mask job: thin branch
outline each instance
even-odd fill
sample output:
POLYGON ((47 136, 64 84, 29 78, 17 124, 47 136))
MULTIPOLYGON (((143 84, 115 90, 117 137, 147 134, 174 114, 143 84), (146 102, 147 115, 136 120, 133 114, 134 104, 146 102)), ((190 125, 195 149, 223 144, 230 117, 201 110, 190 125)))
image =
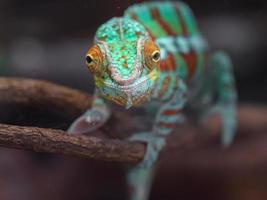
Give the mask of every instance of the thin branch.
POLYGON ((19 78, 6 78, 2 77, 0 80, 0 104, 6 104, 4 103, 12 104, 27 105, 36 106, 40 106, 52 109, 60 110, 64 110, 68 115, 78 115, 82 112, 86 110, 91 104, 91 97, 88 95, 80 91, 66 87, 55 84, 45 81, 29 79, 19 78))
MULTIPOLYGON (((267 107, 240 106, 238 116, 239 126, 238 135, 234 145, 227 151, 222 151, 219 144, 219 137, 218 119, 211 119, 206 127, 200 127, 189 124, 181 127, 177 127, 174 132, 168 139, 167 146, 160 156, 161 160, 165 163, 170 161, 179 163, 173 166, 189 163, 193 165, 229 167, 240 165, 252 165, 258 163, 267 162, 267 156, 266 152, 267 140, 262 140, 261 134, 267 129, 267 107), (248 154, 252 152, 253 155, 248 154)), ((65 133, 65 131, 32 127, 25 127, 0 124, 0 145, 4 147, 22 149, 40 152, 54 153, 78 157, 91 158, 99 160, 114 161, 125 163, 136 163, 143 159, 146 146, 142 143, 136 142, 134 143, 121 140, 108 139, 104 139, 88 136, 72 136, 65 133)), ((23 79, 0 78, 0 103, 15 103, 29 105, 51 106, 57 109, 62 109, 70 114, 76 115, 82 112, 88 108, 90 104, 90 97, 78 91, 46 82, 23 79)), ((132 127, 129 123, 131 119, 125 115, 121 117, 119 122, 113 119, 112 126, 119 126, 121 131, 125 132, 121 127, 132 127)), ((104 134, 104 129, 109 127, 105 127, 102 131, 98 131, 99 135, 104 134)))
MULTIPOLYGON (((129 163, 135 163, 141 160, 145 151, 145 145, 142 143, 136 143, 124 142, 119 140, 103 139, 95 137, 77 136, 72 136, 61 130, 48 129, 33 127, 28 127, 0 124, 0 145, 4 147, 30 150, 38 152, 56 153, 66 155, 70 155, 78 157, 93 158, 101 160, 122 162, 129 163)), ((16 104, 29 106, 39 106, 60 111, 64 111, 65 114, 71 116, 77 116, 90 107, 91 101, 91 96, 77 90, 44 81, 20 78, 10 78, 2 77, 0 80, 0 104, 16 104)))
POLYGON ((0 124, 0 146, 4 147, 28 150, 39 152, 54 153, 65 155, 69 155, 78 157, 98 159, 98 160, 113 161, 129 163, 135 163, 141 160, 144 154, 145 150, 145 145, 141 143, 135 143, 125 142, 118 140, 95 138, 97 137, 77 136, 67 135, 64 131, 60 130, 48 129, 32 127, 25 127, 9 125, 0 124))
MULTIPOLYGON (((0 124, 0 146, 34 151, 39 152, 53 153, 78 157, 89 158, 100 160, 121 162, 134 164, 142 160, 145 152, 145 146, 143 143, 126 141, 85 136, 73 136, 68 134, 61 130, 48 129, 32 127, 25 127, 0 124)), ((200 128, 187 126, 180 128, 171 135, 168 140, 168 146, 164 152, 163 160, 175 153, 177 160, 183 159, 183 163, 190 162, 199 162, 198 165, 220 166, 231 165, 241 163, 244 165, 267 161, 266 148, 265 141, 260 138, 256 139, 256 133, 260 130, 265 130, 267 126, 267 118, 265 116, 267 112, 267 108, 244 107, 239 110, 239 116, 240 127, 239 132, 247 131, 250 135, 254 134, 255 139, 249 142, 250 145, 237 144, 238 148, 237 150, 234 145, 235 154, 230 153, 227 157, 221 156, 219 161, 213 162, 222 152, 215 149, 206 151, 204 147, 209 143, 218 137, 214 128, 209 127, 211 130, 200 128), (190 161, 190 156, 184 157, 184 152, 191 152, 195 149, 190 161), (252 159, 247 159, 251 156, 248 152, 258 152, 252 159), (204 162, 210 157, 211 163, 204 162), (247 148, 252 144, 253 148, 247 148), (178 132, 184 132, 180 135, 178 132), (262 143, 265 145, 256 145, 262 143), (226 163, 226 160, 231 161, 226 163)))

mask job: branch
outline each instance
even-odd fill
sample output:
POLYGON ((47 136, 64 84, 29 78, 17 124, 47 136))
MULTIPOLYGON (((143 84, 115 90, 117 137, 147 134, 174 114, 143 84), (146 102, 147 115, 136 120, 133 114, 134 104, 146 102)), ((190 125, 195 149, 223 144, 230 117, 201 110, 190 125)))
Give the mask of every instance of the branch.
POLYGON ((1 77, 0 80, 0 104, 10 104, 29 105, 38 107, 39 106, 50 109, 63 110, 68 115, 77 116, 88 108, 91 104, 91 97, 84 93, 80 91, 44 81, 30 79, 18 78, 5 78, 1 77))
MULTIPOLYGON (((19 149, 29 150, 38 152, 55 153, 65 155, 69 155, 77 157, 90 158, 99 160, 120 162, 127 163, 137 163, 143 158, 145 151, 145 146, 143 143, 122 141, 123 140, 106 139, 88 136, 77 136, 69 135, 65 132, 61 130, 39 128, 33 127, 25 127, 0 124, 0 146, 19 149)), ((200 152, 206 144, 217 138, 216 129, 209 126, 204 129, 203 128, 186 125, 175 131, 168 139, 168 146, 165 150, 164 155, 168 155, 170 151, 176 153, 174 154, 181 155, 181 159, 189 160, 183 157, 185 151, 189 152, 196 149, 200 152), (179 130, 185 133, 183 134, 178 134, 179 130)), ((239 132, 250 131, 257 130, 265 130, 267 125, 267 119, 266 117, 267 109, 263 107, 241 107, 239 110, 239 123, 240 125, 239 132)), ((244 148, 243 151, 237 151, 234 155, 226 158, 233 160, 229 163, 238 162, 242 162, 246 164, 252 161, 251 159, 246 159, 248 156, 247 152, 244 148), (235 157, 238 153, 238 159, 235 157)), ((254 157, 253 162, 259 158, 258 161, 262 162, 262 158, 267 159, 265 148, 256 148, 258 157, 254 157)), ((201 152, 194 161, 200 160, 204 157, 210 156, 215 158, 218 157, 218 151, 213 151, 214 153, 201 152)), ((259 139, 259 141, 255 140, 255 144, 265 142, 259 139)), ((222 158, 220 163, 224 165, 222 158)))
MULTIPOLYGON (((135 163, 141 160, 145 151, 145 145, 142 143, 134 143, 124 142, 119 140, 103 139, 95 137, 79 136, 72 136, 61 130, 48 129, 33 127, 28 127, 0 124, 0 145, 4 147, 30 150, 38 152, 56 153, 66 155, 70 155, 78 157, 91 158, 109 161, 115 161, 129 163, 135 163)), ((89 108, 91 103, 91 97, 85 93, 72 89, 45 81, 19 78, 0 78, 0 104, 33 106, 37 107, 41 106, 45 109, 62 111, 70 116, 77 116, 89 108)))
MULTIPOLYGON (((187 124, 183 126, 178 126, 168 139, 168 145, 161 154, 160 159, 163 163, 172 162, 172 166, 179 166, 189 164, 199 166, 233 167, 241 164, 247 166, 263 162, 267 162, 267 156, 266 152, 267 140, 263 140, 263 133, 267 127, 267 107, 240 106, 238 115, 239 127, 237 138, 233 146, 226 151, 220 148, 219 142, 218 119, 212 118, 207 125, 203 127, 187 124)), ((108 161, 114 161, 133 164, 139 162, 143 158, 146 146, 140 142, 129 142, 121 140, 110 139, 88 136, 74 136, 68 135, 63 131, 59 130, 30 127, 25 127, 0 124, 0 145, 4 147, 29 150, 40 152, 54 153, 78 157, 89 158, 108 161)), ((46 82, 24 79, 0 78, 0 103, 10 103, 30 105, 51 106, 55 109, 63 110, 67 110, 69 114, 76 115, 84 111, 89 107, 91 100, 89 96, 78 91, 46 82)), ((135 125, 129 114, 122 114, 115 110, 115 115, 111 121, 111 129, 108 124, 102 129, 96 132, 96 135, 105 135, 105 129, 113 130, 112 135, 114 136, 130 132, 135 125), (116 115, 122 116, 116 120, 116 115)))
POLYGON ((125 142, 118 140, 107 139, 103 139, 95 137, 81 136, 73 136, 68 134, 61 130, 48 129, 32 127, 24 127, 9 125, 0 124, 0 146, 19 149, 28 150, 39 152, 54 153, 79 157, 88 158, 99 159, 97 160, 113 161, 129 163, 135 163, 141 160, 144 154, 145 150, 145 145, 141 143, 135 143, 125 142))

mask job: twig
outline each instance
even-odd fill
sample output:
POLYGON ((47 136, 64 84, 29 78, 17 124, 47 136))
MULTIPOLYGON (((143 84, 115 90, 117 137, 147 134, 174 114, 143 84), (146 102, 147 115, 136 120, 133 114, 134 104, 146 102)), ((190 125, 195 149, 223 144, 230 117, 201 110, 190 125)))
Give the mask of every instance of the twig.
POLYGON ((86 110, 91 104, 91 97, 88 95, 80 91, 55 84, 45 81, 35 80, 31 79, 15 78, 5 78, 1 77, 0 80, 0 104, 4 104, 6 103, 10 104, 29 105, 39 107, 37 106, 42 106, 46 108, 54 109, 59 110, 63 110, 69 115, 78 115, 82 112, 86 110))
MULTIPOLYGON (((124 142, 119 140, 103 139, 95 137, 77 136, 72 136, 61 130, 48 129, 33 127, 28 127, 0 124, 0 145, 4 147, 30 150, 38 152, 56 153, 66 155, 70 155, 78 157, 93 158, 101 160, 122 162, 129 163, 135 163, 141 160, 145 151, 145 145, 141 143, 136 143, 124 142)), ((4 77, 0 79, 0 104, 5 104, 33 106, 37 107, 41 106, 50 110, 64 111, 65 114, 71 116, 77 116, 90 107, 91 101, 91 96, 79 91, 45 81, 19 78, 8 78, 4 77)))
POLYGON ((38 152, 54 153, 79 157, 87 158, 91 158, 108 161, 113 161, 129 163, 135 163, 141 160, 144 154, 145 150, 145 145, 141 143, 135 143, 125 142, 118 140, 96 138, 96 137, 77 136, 67 135, 64 131, 60 130, 48 129, 32 127, 24 127, 9 125, 0 124, 0 146, 19 149, 30 150, 38 152))
MULTIPOLYGON (((69 155, 77 157, 90 158, 100 160, 121 162, 134 164, 142 160, 146 148, 145 144, 137 142, 129 142, 120 140, 106 139, 88 136, 77 136, 69 135, 65 132, 61 130, 39 128, 33 127, 26 127, 10 125, 0 124, 0 146, 34 151, 38 152, 55 153, 65 155, 69 155)), ((191 150, 197 149, 197 155, 200 149, 204 150, 205 153, 201 153, 196 160, 201 160, 201 156, 208 157, 216 157, 215 153, 210 152, 210 153, 205 152, 205 149, 201 148, 214 139, 217 138, 216 129, 209 130, 198 127, 191 126, 193 127, 188 126, 181 127, 170 136, 168 143, 168 147, 165 151, 165 156, 170 152, 175 152, 176 155, 181 155, 181 160, 183 157, 183 152, 191 150), (184 134, 177 134, 180 132, 184 132, 184 134)), ((256 108, 254 107, 244 107, 239 109, 240 133, 245 130, 253 132, 252 130, 265 129, 267 125, 267 118, 262 116, 267 114, 267 109, 263 107, 256 108), (253 118, 251 122, 251 117, 253 118)), ((237 151, 238 158, 232 156, 228 157, 234 162, 240 162, 240 157, 243 162, 248 163, 256 161, 253 159, 246 159, 248 156, 246 151, 237 151)), ((265 153, 260 151, 266 148, 258 148, 260 150, 255 158, 261 158, 259 161, 262 162, 262 158, 265 153)), ((260 141, 262 144, 261 138, 259 141, 255 140, 255 144, 260 141)), ((267 160, 267 155, 265 159, 267 160)))
MULTIPOLYGON (((215 147, 220 147, 218 141, 219 129, 212 127, 216 124, 216 120, 209 123, 205 128, 189 125, 182 127, 177 127, 173 134, 169 137, 167 148, 162 152, 161 160, 175 160, 179 163, 191 163, 206 166, 232 166, 239 163, 246 165, 267 161, 267 155, 264 147, 266 142, 256 135, 263 132, 267 127, 267 107, 255 107, 243 106, 239 108, 239 132, 234 149, 234 153, 220 158, 220 160, 208 162, 209 159, 216 159, 219 154, 227 155, 218 150, 210 149, 206 150, 206 147, 217 143, 215 147), (248 152, 257 152, 256 156, 248 156, 248 152), (191 152, 191 156, 184 157, 184 152, 191 152), (243 149, 250 144, 249 151, 243 149), (242 138, 254 138, 248 141, 242 138), (168 158, 173 155, 176 159, 168 158)), ((46 152, 109 161, 114 161, 133 164, 139 162, 144 156, 146 145, 138 142, 133 143, 121 140, 105 139, 88 136, 71 136, 60 130, 47 129, 32 127, 25 127, 0 124, 0 145, 4 147, 30 150, 38 152, 46 152)), ((89 107, 91 100, 89 96, 78 91, 46 82, 33 80, 5 78, 0 78, 0 103, 11 103, 52 107, 56 109, 62 109, 72 115, 76 115, 84 111, 89 107)), ((127 127, 130 120, 126 116, 120 118, 125 121, 118 123, 127 127)), ((119 124, 115 122, 111 124, 115 126, 119 124)), ((104 134, 100 130, 98 134, 104 134)))

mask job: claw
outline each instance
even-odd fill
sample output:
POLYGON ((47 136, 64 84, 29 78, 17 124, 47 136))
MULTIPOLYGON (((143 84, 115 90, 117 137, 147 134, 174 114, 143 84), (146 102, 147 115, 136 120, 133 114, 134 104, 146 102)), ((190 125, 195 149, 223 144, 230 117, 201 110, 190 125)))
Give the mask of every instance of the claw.
POLYGON ((165 146, 166 142, 165 143, 165 138, 158 136, 153 135, 153 133, 151 132, 147 132, 143 133, 139 133, 135 134, 130 138, 128 139, 131 141, 139 141, 146 142, 147 144, 147 148, 146 153, 142 162, 138 164, 138 168, 149 168, 153 166, 153 165, 156 161, 158 157, 160 150, 165 146))
POLYGON ((103 116, 102 118, 101 113, 95 110, 90 110, 77 119, 76 119, 67 131, 68 133, 73 134, 86 134, 96 130, 98 128, 102 125, 104 120, 102 120, 103 116))
POLYGON ((234 107, 226 107, 222 112, 223 124, 223 132, 221 140, 223 146, 226 147, 230 146, 234 138, 236 131, 237 124, 236 120, 236 116, 235 109, 234 107))
POLYGON ((204 123, 211 117, 216 114, 221 112, 221 106, 217 105, 216 105, 210 109, 201 117, 200 122, 200 123, 204 123))
POLYGON ((205 114, 204 115, 201 120, 202 124, 204 122, 210 117, 215 114, 220 114, 222 121, 222 129, 221 142, 223 146, 223 147, 227 147, 231 145, 232 141, 233 141, 236 130, 236 119, 235 106, 231 105, 220 105, 220 104, 215 106, 205 114))

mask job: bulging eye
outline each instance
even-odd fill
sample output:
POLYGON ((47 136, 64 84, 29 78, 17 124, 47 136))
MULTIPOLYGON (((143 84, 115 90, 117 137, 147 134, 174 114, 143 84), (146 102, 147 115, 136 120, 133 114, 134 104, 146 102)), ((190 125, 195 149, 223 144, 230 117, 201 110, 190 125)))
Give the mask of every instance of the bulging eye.
POLYGON ((93 63, 93 59, 91 55, 87 55, 86 58, 86 64, 89 65, 93 63))
POLYGON ((86 57, 85 56, 86 63, 90 72, 96 75, 101 75, 102 71, 102 65, 104 58, 104 57, 98 45, 96 45, 94 46, 88 50, 86 57))
POLYGON ((153 52, 152 55, 152 59, 154 62, 158 62, 160 59, 160 52, 157 50, 153 52))
POLYGON ((149 39, 144 43, 143 56, 145 62, 145 66, 151 70, 156 68, 159 67, 160 56, 160 52, 159 48, 154 42, 152 39, 149 39))

